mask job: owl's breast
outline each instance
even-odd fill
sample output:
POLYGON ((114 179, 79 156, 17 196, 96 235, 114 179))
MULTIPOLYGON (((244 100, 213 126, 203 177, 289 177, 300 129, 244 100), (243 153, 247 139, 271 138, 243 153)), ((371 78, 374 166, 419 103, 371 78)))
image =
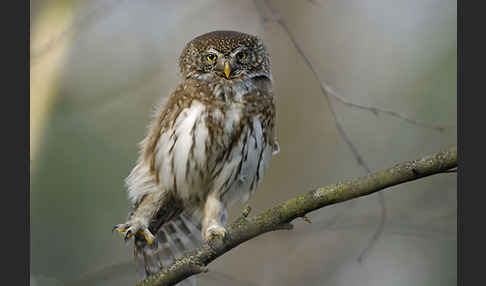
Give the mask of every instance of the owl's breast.
POLYGON ((226 196, 229 201, 245 199, 249 196, 250 190, 254 190, 266 167, 270 148, 263 135, 263 124, 257 116, 250 116, 245 113, 245 107, 237 102, 220 106, 216 106, 193 100, 190 106, 183 108, 171 127, 163 131, 160 137, 156 160, 161 184, 168 188, 174 189, 181 198, 192 200, 203 201, 210 191, 217 191, 226 196), (235 197, 234 189, 247 190, 241 194, 246 198, 235 197))

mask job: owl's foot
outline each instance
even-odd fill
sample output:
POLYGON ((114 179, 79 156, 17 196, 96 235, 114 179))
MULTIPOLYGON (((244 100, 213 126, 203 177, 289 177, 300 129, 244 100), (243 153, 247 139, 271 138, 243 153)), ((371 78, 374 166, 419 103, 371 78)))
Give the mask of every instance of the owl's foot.
POLYGON ((219 225, 212 225, 208 227, 204 233, 204 239, 207 241, 209 241, 215 238, 223 239, 225 237, 226 233, 226 229, 223 227, 219 225))
POLYGON ((126 223, 122 224, 119 224, 114 227, 113 230, 116 230, 121 233, 124 234, 124 240, 127 241, 133 236, 137 234, 139 234, 143 236, 149 245, 151 245, 156 241, 154 236, 146 226, 139 221, 137 221, 131 220, 126 223))

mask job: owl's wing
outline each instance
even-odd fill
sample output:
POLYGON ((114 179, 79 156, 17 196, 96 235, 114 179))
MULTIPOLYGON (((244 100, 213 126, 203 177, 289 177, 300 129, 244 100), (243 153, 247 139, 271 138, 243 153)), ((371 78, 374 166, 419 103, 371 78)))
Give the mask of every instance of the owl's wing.
MULTIPOLYGON (((203 244, 201 233, 201 224, 200 226, 201 217, 199 213, 194 213, 184 212, 176 216, 159 228, 155 235, 157 242, 149 246, 143 239, 135 241, 135 248, 134 252, 137 265, 137 271, 141 280, 160 271, 163 268, 173 263, 175 259, 179 258, 185 253, 193 250, 203 244)), ((195 277, 191 277, 177 284, 178 286, 195 285, 195 277)))

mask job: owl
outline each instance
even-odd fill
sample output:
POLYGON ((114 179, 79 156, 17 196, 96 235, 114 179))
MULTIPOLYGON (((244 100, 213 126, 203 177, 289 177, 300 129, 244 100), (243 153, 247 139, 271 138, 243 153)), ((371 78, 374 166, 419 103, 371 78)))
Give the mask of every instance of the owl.
POLYGON ((235 31, 214 31, 199 36, 187 43, 179 59, 179 66, 182 80, 173 93, 159 104, 149 127, 148 134, 140 144, 140 153, 136 165, 126 179, 128 197, 132 205, 126 222, 115 226, 116 230, 124 235, 126 241, 134 236, 134 253, 140 269, 141 278, 154 274, 181 256, 183 252, 193 249, 215 237, 224 238, 226 232, 227 210, 234 202, 246 202, 255 191, 267 168, 272 154, 278 153, 279 149, 275 134, 275 102, 272 87, 272 78, 269 55, 261 39, 255 36, 235 31))

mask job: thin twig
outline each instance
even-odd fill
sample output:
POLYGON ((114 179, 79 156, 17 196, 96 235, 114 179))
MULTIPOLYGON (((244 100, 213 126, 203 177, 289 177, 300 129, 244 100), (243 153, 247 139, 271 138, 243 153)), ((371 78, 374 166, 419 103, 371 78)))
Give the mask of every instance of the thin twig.
MULTIPOLYGON (((339 133, 351 151, 357 162, 357 164, 363 167, 367 173, 370 173, 371 171, 368 165, 365 161, 355 145, 349 137, 344 128, 338 119, 337 115, 329 95, 336 95, 335 91, 329 94, 328 90, 333 91, 327 85, 321 81, 317 72, 307 56, 305 54, 287 25, 283 18, 276 15, 276 11, 267 0, 263 0, 266 4, 271 12, 273 17, 285 32, 299 54, 315 78, 320 84, 320 90, 326 99, 337 129, 339 133)), ((368 244, 361 253, 358 258, 358 262, 361 263, 383 232, 386 220, 386 206, 385 199, 380 192, 378 195, 378 201, 380 208, 380 220, 374 234, 373 235, 368 244)))
POLYGON ((398 112, 389 109, 367 106, 360 104, 355 103, 343 97, 337 93, 329 86, 324 82, 320 84, 322 84, 324 89, 327 94, 331 96, 345 105, 356 108, 369 111, 377 115, 381 113, 386 114, 390 116, 395 117, 411 124, 425 128, 433 129, 442 132, 446 129, 456 128, 456 125, 440 125, 432 124, 422 121, 416 119, 410 118, 398 112))
POLYGON ((260 8, 259 1, 255 0, 255 5, 260 16, 264 21, 265 23, 271 21, 272 19, 280 25, 286 33, 298 52, 302 57, 306 64, 313 74, 315 78, 319 83, 324 95, 328 97, 330 96, 347 106, 369 111, 377 115, 381 113, 401 120, 413 125, 436 130, 440 132, 444 131, 446 129, 456 128, 456 125, 442 125, 432 124, 409 117, 399 112, 389 109, 365 105, 356 103, 340 95, 332 89, 330 85, 320 79, 319 75, 310 61, 307 57, 291 32, 283 18, 278 15, 277 12, 269 2, 268 0, 263 0, 268 9, 272 14, 271 18, 267 17, 260 8))

